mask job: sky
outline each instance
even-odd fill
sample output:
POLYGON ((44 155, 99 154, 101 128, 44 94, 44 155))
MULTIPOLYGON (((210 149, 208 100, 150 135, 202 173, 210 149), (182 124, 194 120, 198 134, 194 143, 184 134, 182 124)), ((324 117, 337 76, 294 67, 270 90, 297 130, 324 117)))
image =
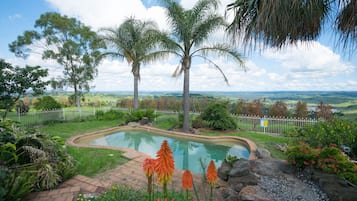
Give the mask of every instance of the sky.
MULTIPOLYGON (((289 46, 279 50, 268 48, 245 53, 239 44, 234 44, 245 58, 245 72, 236 62, 218 57, 211 57, 222 69, 230 82, 228 86, 219 72, 203 60, 193 60, 190 75, 190 91, 313 91, 357 91, 357 55, 348 55, 348 51, 341 51, 341 48, 336 48, 336 40, 328 27, 317 41, 313 41, 308 44, 300 42, 295 46, 289 46)), ((50 77, 56 77, 62 75, 62 68, 53 61, 47 60, 42 60, 40 55, 32 54, 25 60, 14 56, 9 50, 8 45, 26 30, 33 30, 35 22, 43 12, 57 12, 71 17, 75 17, 95 31, 105 27, 118 27, 127 18, 131 16, 144 20, 153 20, 157 23, 160 30, 169 30, 165 9, 159 6, 158 0, 16 0, 3 0, 0 9, 0 58, 14 65, 22 66, 29 65, 39 65, 49 70, 50 77)), ((139 91, 182 91, 183 75, 173 79, 172 75, 178 65, 178 58, 170 57, 141 67, 141 80, 139 86, 139 91)), ((130 67, 125 60, 111 59, 103 59, 98 68, 98 77, 91 83, 92 91, 133 91, 133 78, 130 67)), ((222 31, 212 35, 209 41, 218 41, 231 42, 230 38, 222 31)), ((180 0, 180 4, 189 10, 197 0, 180 0)), ((225 6, 234 0, 222 0, 218 12, 223 15, 225 11, 225 6)), ((227 21, 232 17, 228 15, 227 21)))

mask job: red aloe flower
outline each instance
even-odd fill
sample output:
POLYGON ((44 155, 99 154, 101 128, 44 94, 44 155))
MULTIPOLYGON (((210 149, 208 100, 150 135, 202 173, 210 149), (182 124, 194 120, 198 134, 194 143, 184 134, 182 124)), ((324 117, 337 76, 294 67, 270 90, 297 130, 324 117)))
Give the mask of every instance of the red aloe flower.
POLYGON ((153 175, 155 171, 155 168, 156 160, 151 158, 146 158, 143 163, 143 169, 144 171, 146 176, 149 177, 153 175))
POLYGON ((206 177, 208 182, 211 186, 215 184, 217 180, 217 171, 214 163, 212 159, 209 164, 207 169, 207 173, 206 177))
POLYGON ((192 184, 193 180, 191 172, 189 170, 185 170, 182 176, 182 186, 183 190, 191 190, 192 188, 192 184))
POLYGON ((172 154, 172 152, 166 140, 164 140, 159 151, 157 153, 157 160, 155 166, 155 170, 158 176, 158 179, 160 183, 164 183, 163 184, 168 182, 171 181, 173 173, 174 173, 174 160, 172 154))

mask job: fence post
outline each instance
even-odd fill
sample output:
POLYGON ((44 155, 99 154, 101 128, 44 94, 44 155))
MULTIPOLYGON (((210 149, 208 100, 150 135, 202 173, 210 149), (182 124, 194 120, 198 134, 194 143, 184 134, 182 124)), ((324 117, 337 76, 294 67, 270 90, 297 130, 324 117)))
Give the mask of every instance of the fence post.
POLYGON ((63 113, 63 120, 66 121, 65 109, 62 109, 63 113))

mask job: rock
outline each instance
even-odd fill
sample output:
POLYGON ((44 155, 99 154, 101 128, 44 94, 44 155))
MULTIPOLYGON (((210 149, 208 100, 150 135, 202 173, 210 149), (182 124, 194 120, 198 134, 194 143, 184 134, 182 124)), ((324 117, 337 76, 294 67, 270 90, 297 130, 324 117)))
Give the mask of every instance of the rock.
POLYGON ((228 180, 228 174, 232 168, 232 166, 224 160, 221 165, 218 169, 218 177, 223 180, 226 181, 228 180))
POLYGON ((140 125, 140 124, 136 122, 130 122, 126 125, 133 127, 141 126, 140 125))
POLYGON ((232 168, 228 174, 229 176, 234 177, 239 177, 244 176, 249 174, 249 170, 250 166, 249 165, 249 161, 245 159, 240 159, 233 163, 233 164, 232 168))
POLYGON ((267 194, 257 186, 245 186, 240 192, 238 196, 238 200, 243 201, 274 201, 274 199, 270 196, 267 194))
POLYGON ((260 159, 269 159, 271 158, 271 154, 270 153, 267 149, 259 147, 256 149, 256 156, 260 159))
POLYGON ((238 199, 238 193, 232 189, 231 188, 227 188, 222 191, 222 196, 224 200, 225 201, 237 201, 238 199))
POLYGON ((142 117, 142 118, 139 122, 140 125, 147 125, 149 122, 149 118, 147 117, 142 117))
POLYGON ((243 186, 252 185, 257 185, 259 181, 257 177, 253 174, 249 173, 249 174, 244 176, 238 177, 229 177, 228 182, 229 185, 233 186, 237 186, 238 184, 242 184, 243 186))

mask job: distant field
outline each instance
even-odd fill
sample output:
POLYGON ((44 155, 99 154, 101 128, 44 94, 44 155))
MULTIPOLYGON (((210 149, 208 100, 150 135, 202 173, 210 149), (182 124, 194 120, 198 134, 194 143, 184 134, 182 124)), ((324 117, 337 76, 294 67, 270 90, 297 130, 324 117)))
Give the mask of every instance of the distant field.
MULTIPOLYGON (((249 101, 256 99, 264 100, 267 105, 271 104, 278 100, 281 100, 287 103, 288 105, 293 106, 299 101, 307 102, 309 106, 315 106, 322 101, 323 102, 331 105, 335 109, 339 110, 345 115, 342 117, 352 120, 357 120, 357 91, 347 92, 336 92, 332 91, 314 92, 287 91, 279 92, 230 92, 201 92, 193 91, 191 95, 197 97, 201 96, 228 99, 232 100, 243 99, 249 101)), ((125 92, 91 92, 85 94, 85 100, 83 103, 84 106, 100 108, 111 107, 115 107, 117 100, 121 98, 128 98, 132 97, 132 92, 129 91, 125 92)), ((139 92, 140 98, 150 97, 169 96, 182 98, 182 92, 145 92, 139 92)), ((55 99, 64 101, 69 99, 67 97, 73 93, 63 92, 61 93, 52 93, 46 94, 54 97, 55 99)))

